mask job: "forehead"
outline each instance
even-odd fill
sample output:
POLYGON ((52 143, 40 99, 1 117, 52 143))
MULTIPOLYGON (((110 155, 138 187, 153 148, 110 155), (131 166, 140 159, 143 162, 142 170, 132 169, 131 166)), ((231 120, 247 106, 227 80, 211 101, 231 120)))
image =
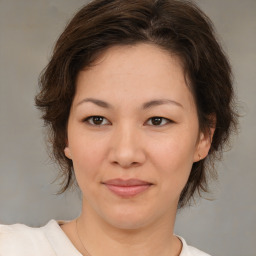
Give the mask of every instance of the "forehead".
POLYGON ((116 94, 119 99, 128 100, 128 99, 137 100, 144 99, 149 100, 153 97, 161 98, 164 96, 169 96, 181 101, 191 101, 191 94, 186 82, 182 64, 179 58, 156 46, 151 44, 139 44, 128 46, 115 46, 108 49, 95 61, 91 67, 83 70, 78 74, 77 85, 77 93, 74 100, 81 100, 81 97, 88 96, 95 96, 113 99, 116 94))
POLYGON ((88 71, 96 72, 100 75, 109 76, 115 75, 114 77, 118 76, 118 74, 133 75, 139 75, 145 78, 162 75, 170 75, 170 71, 173 70, 171 75, 177 79, 181 79, 183 83, 184 75, 181 61, 179 57, 153 44, 139 43, 140 44, 122 46, 118 45, 109 48, 101 54, 99 56, 89 68, 84 69, 88 71))

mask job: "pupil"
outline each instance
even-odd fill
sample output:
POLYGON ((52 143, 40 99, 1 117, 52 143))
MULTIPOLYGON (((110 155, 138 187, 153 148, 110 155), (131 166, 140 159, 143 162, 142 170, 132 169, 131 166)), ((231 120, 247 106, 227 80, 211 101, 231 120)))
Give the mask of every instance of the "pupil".
POLYGON ((101 124, 101 123, 103 119, 102 117, 94 117, 93 120, 94 123, 97 124, 101 124))
POLYGON ((161 124, 162 118, 158 117, 156 117, 152 119, 152 123, 155 125, 157 125, 161 124))

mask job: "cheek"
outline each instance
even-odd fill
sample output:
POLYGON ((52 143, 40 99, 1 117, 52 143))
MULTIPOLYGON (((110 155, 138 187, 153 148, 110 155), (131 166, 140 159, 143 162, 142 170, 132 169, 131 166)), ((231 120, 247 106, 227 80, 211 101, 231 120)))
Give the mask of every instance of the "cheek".
POLYGON ((98 182, 101 180, 98 176, 99 172, 96 170, 100 170, 100 167, 105 156, 104 153, 104 148, 102 143, 98 143, 94 140, 86 137, 79 137, 79 141, 74 141, 73 139, 73 144, 70 145, 71 150, 74 169, 77 181, 81 189, 86 186, 90 186, 92 180, 98 182))
POLYGON ((195 147, 195 143, 191 136, 186 135, 186 133, 182 133, 181 137, 177 132, 175 137, 170 136, 160 141, 152 148, 154 149, 151 153, 153 164, 155 165, 155 169, 159 172, 159 177, 163 185, 163 189, 170 191, 171 188, 174 191, 181 191, 185 185, 189 176, 192 167, 194 156, 195 147))

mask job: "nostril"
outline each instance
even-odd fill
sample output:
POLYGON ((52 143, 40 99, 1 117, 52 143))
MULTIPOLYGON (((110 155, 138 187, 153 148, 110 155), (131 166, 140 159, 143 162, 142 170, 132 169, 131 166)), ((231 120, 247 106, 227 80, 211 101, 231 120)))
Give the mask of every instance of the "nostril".
POLYGON ((136 166, 140 164, 138 162, 126 163, 120 163, 117 161, 116 161, 111 162, 115 165, 120 165, 124 168, 131 167, 132 166, 136 166))

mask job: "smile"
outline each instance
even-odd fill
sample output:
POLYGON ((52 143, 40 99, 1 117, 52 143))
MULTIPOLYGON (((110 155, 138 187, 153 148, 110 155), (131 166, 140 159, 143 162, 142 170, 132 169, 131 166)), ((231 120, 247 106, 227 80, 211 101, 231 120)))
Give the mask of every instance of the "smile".
POLYGON ((153 184, 145 181, 134 179, 125 180, 119 179, 112 179, 114 180, 109 180, 103 183, 110 191, 117 195, 121 197, 128 198, 133 197, 145 191, 150 188, 153 184))

